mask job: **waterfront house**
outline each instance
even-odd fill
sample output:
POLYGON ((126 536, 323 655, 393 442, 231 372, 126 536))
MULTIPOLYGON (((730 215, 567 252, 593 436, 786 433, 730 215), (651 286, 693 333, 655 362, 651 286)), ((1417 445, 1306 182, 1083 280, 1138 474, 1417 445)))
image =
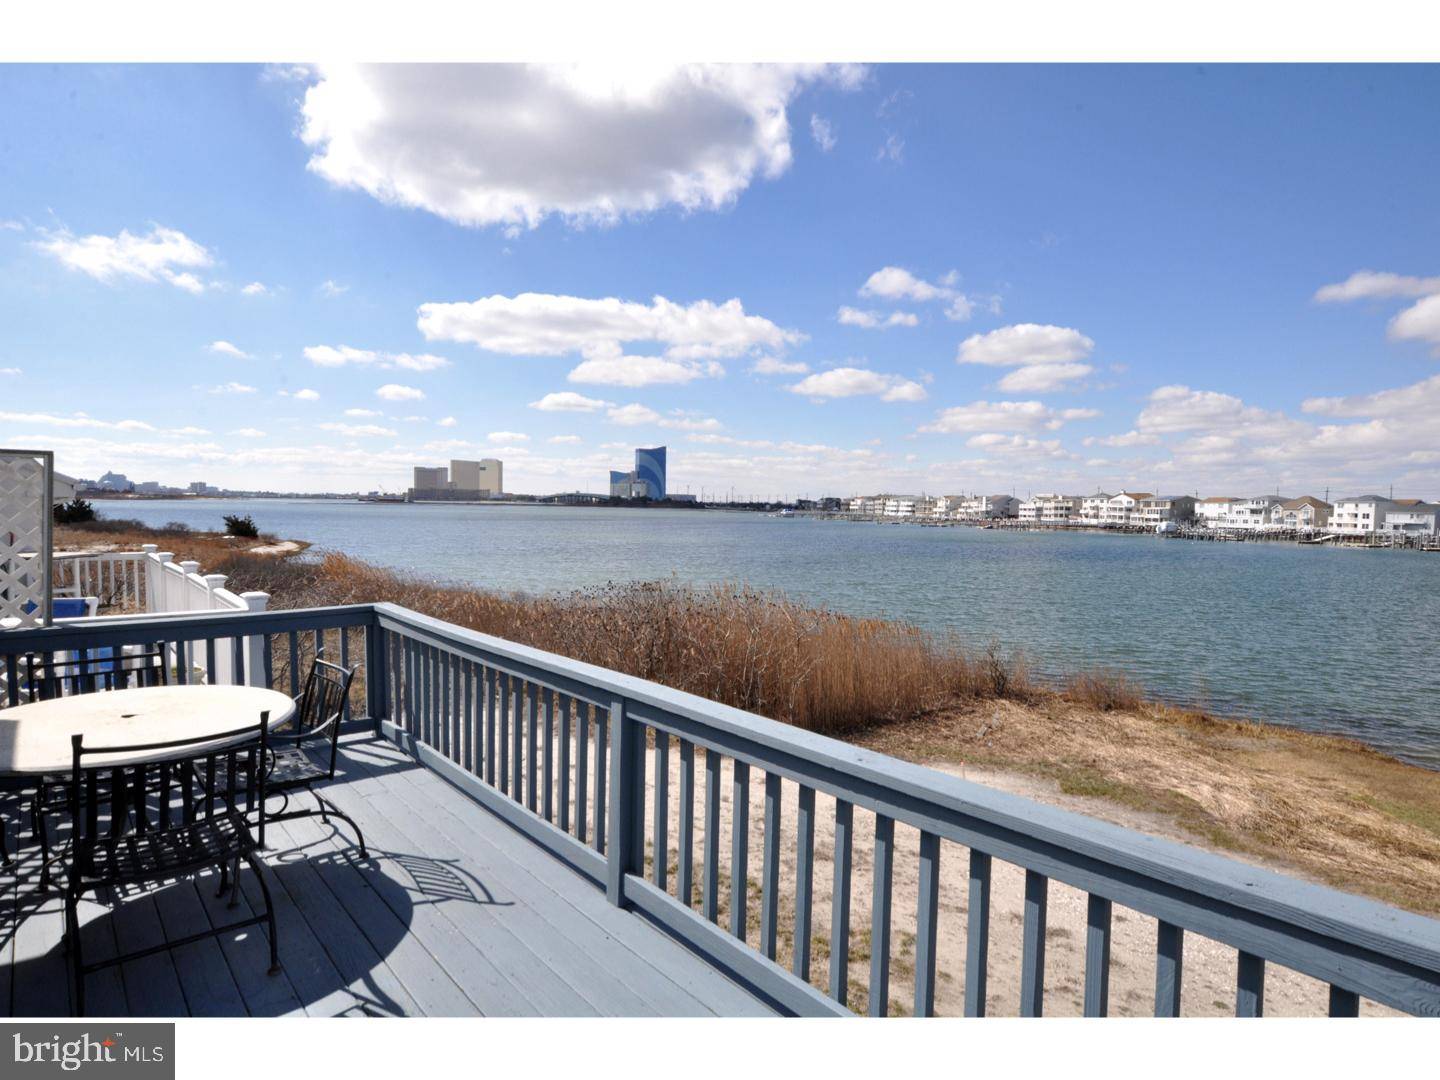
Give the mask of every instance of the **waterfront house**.
POLYGON ((1018 517, 1020 501, 1012 495, 997 494, 984 496, 978 495, 961 498, 953 513, 959 518, 974 520, 985 520, 1018 517))
POLYGON ((885 500, 883 511, 885 517, 912 517, 916 515, 917 505, 922 500, 914 496, 892 496, 885 500))
POLYGON ((1437 534, 1437 521, 1440 521, 1440 504, 1426 502, 1419 499, 1395 499, 1393 507, 1388 510, 1380 524, 1379 532, 1421 536, 1433 536, 1437 534))
POLYGON ((1237 499, 1231 505, 1229 511, 1221 526, 1225 528, 1253 531, 1274 527, 1276 514, 1287 500, 1277 495, 1261 495, 1248 498, 1237 499))
POLYGON ((1077 495, 1038 494, 1018 505, 1017 513, 1020 520, 1037 523, 1058 524, 1066 524, 1080 518, 1084 497, 1077 495))
POLYGON ((1195 518, 1195 500, 1193 496, 1183 495, 1161 496, 1157 495, 1141 500, 1137 511, 1132 517, 1132 522, 1152 526, 1164 523, 1187 524, 1195 518))
POLYGON ((1337 499, 1333 507, 1329 527, 1332 532, 1348 535, 1365 535, 1378 532, 1388 512, 1398 507, 1393 500, 1372 494, 1337 499))
POLYGON ((1106 501, 1102 523, 1113 526, 1121 526, 1139 523, 1137 513, 1138 508, 1143 501, 1154 497, 1153 493, 1124 491, 1112 496, 1106 501))
POLYGON ((1273 524, 1287 529, 1311 530, 1323 528, 1329 523, 1332 509, 1331 504, 1309 495, 1286 501, 1272 514, 1273 524))
POLYGON ((1079 517, 1083 525, 1101 525, 1105 518, 1105 511, 1109 501, 1114 496, 1110 493, 1097 492, 1093 495, 1084 497, 1081 502, 1079 517))
POLYGON ((1213 528, 1223 527, 1227 522, 1234 504, 1240 501, 1237 497, 1223 496, 1210 496, 1196 502, 1195 508, 1197 524, 1213 528))

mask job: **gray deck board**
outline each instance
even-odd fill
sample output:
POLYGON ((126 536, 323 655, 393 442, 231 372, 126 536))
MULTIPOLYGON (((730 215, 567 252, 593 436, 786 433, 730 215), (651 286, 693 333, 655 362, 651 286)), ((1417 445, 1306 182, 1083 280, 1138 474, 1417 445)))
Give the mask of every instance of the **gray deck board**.
MULTIPOLYGON (((90 1015, 226 1016, 339 1015, 753 1015, 769 1013, 762 1003, 642 917, 607 904, 603 892, 399 749, 369 732, 345 737, 342 774, 326 793, 364 828, 373 858, 360 861, 349 827, 313 818, 270 824, 263 857, 279 923, 281 974, 269 976, 268 937, 262 923, 91 974, 85 984, 90 1015)), ((0 1015, 66 1015, 70 1010, 69 980, 61 943, 63 924, 61 892, 38 888, 38 854, 27 830, 20 848, 16 803, 0 801, 19 871, 0 871, 0 1015)), ((90 896, 81 905, 81 936, 87 960, 96 960, 234 921, 262 909, 258 881, 243 867, 238 907, 214 895, 219 876, 211 873, 137 894, 90 896)))

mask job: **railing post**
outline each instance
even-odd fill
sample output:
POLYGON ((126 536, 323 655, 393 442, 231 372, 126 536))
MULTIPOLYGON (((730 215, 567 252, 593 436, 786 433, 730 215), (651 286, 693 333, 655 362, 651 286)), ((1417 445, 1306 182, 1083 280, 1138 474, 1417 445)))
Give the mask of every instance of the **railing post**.
POLYGON ((609 711, 610 761, 608 802, 609 808, 607 859, 607 900, 618 907, 624 903, 624 879, 626 874, 641 874, 643 870, 643 814, 645 791, 644 737, 642 725, 627 716, 624 698, 612 699, 609 711))
POLYGON ((165 613, 173 610, 170 599, 170 566, 174 557, 172 552, 156 552, 153 556, 152 568, 156 570, 155 581, 151 589, 153 601, 149 609, 156 613, 165 613))
POLYGON ((157 562, 158 545, 151 543, 141 545, 142 555, 135 565, 140 576, 137 582, 138 600, 142 602, 142 612, 151 612, 155 610, 156 599, 155 592, 156 575, 152 571, 157 562))
MULTIPOLYGON (((251 686, 267 688, 265 656, 266 640, 265 635, 256 635, 245 639, 245 683, 251 686)), ((268 603, 269 594, 262 592, 248 592, 240 594, 240 599, 245 602, 248 611, 265 611, 268 603)))
MULTIPOLYGON (((366 625, 365 656, 366 711, 368 719, 372 721, 378 733, 381 720, 386 718, 386 704, 389 700, 387 656, 385 631, 381 627, 377 616, 372 616, 372 620, 366 625)), ((474 734, 472 730, 472 755, 474 734)))

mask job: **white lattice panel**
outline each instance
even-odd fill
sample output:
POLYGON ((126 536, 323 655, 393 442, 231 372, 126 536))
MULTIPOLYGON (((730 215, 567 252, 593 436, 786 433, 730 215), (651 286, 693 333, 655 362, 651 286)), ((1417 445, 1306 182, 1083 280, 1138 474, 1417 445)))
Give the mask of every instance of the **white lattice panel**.
POLYGON ((3 454, 0 458, 0 618, 18 618, 22 625, 38 625, 44 617, 50 558, 46 526, 51 509, 46 496, 46 466, 34 456, 3 454))

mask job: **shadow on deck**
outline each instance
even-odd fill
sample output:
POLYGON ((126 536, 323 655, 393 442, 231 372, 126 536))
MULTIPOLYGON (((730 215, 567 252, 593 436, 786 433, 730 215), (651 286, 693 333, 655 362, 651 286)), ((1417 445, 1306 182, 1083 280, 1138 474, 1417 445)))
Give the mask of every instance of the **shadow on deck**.
MULTIPOLYGON (((363 827, 372 857, 363 862, 345 834, 312 818, 268 825, 265 859, 273 874, 283 973, 268 977, 267 941, 258 927, 190 944, 98 972, 87 980, 87 1010, 92 1016, 397 1015, 768 1015, 767 1006, 643 918, 608 904, 601 891, 392 744, 367 733, 342 742, 341 776, 326 794, 363 827)), ((63 1016, 72 1010, 61 933, 62 894, 38 888, 38 850, 26 827, 16 870, 0 872, 0 1015, 63 1016)), ((215 895, 214 875, 80 907, 86 956, 97 959, 179 938, 236 918, 215 895)), ((16 823, 28 818, 13 797, 0 801, 14 851, 16 823)), ((258 889, 250 871, 242 871, 242 908, 258 901, 258 889)))

